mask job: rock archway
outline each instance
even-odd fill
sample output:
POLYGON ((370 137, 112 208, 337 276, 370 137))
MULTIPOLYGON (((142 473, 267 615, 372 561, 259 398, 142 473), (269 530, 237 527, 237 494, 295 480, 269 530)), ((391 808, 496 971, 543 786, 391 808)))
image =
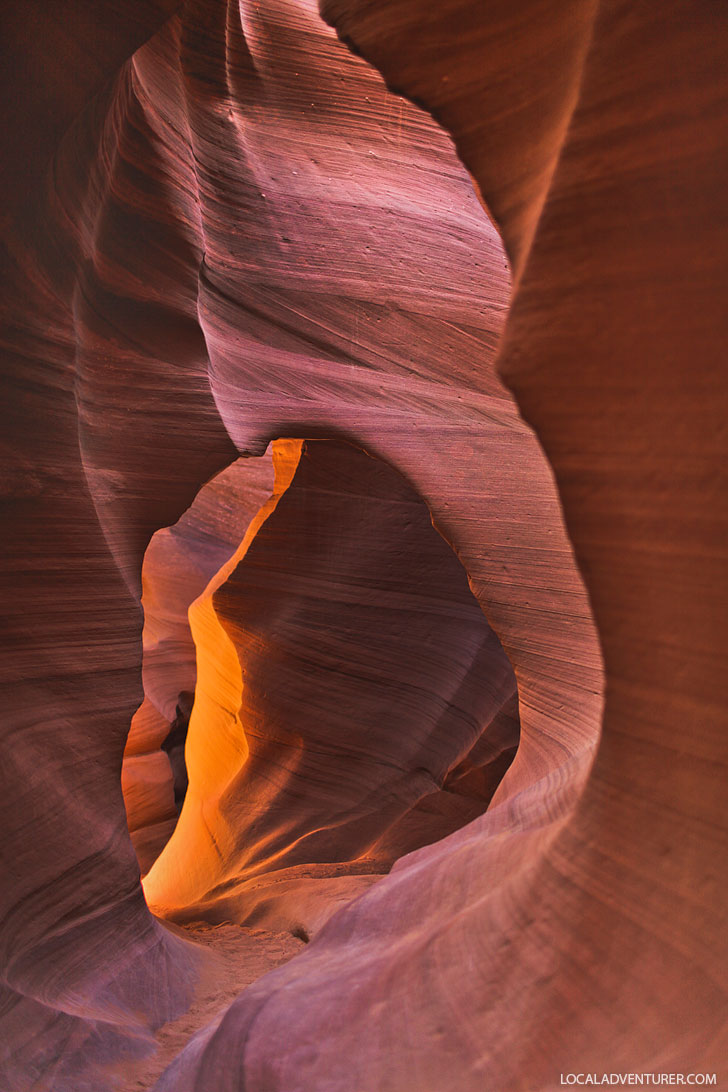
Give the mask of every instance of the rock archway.
MULTIPOLYGON (((395 470, 347 443, 280 441, 273 445, 277 484, 272 498, 251 521, 241 544, 190 607, 191 634, 197 650, 196 692, 186 751, 190 788, 176 832, 144 882, 147 899, 157 911, 178 921, 203 919, 303 929, 308 936, 340 905, 388 871, 395 859, 453 832, 484 812, 518 746, 517 684, 510 663, 468 587, 465 571, 433 526, 425 503, 395 470)), ((160 648, 149 640, 145 676, 159 687, 160 648)), ((250 460, 237 467, 238 486, 249 484, 250 460)), ((144 566, 171 554, 162 541, 144 566)), ((216 484, 204 487, 213 520, 216 484)), ((210 560, 210 546, 196 539, 203 554, 196 571, 210 560)), ((170 619, 157 591, 155 616, 170 619)), ((170 772, 166 769, 166 802, 171 803, 170 772)), ((167 574, 172 589, 184 577, 167 574)))
MULTIPOLYGON (((414 487, 456 555, 519 681, 520 749, 483 816, 396 862, 390 873, 327 920, 300 956, 246 990, 181 1054, 158 1088, 172 1092, 285 1092, 545 1090, 558 1087, 560 1072, 716 1069, 726 1059, 726 928, 719 862, 725 852, 724 491, 726 307, 726 21, 711 0, 590 0, 544 4, 533 0, 325 0, 326 25, 311 0, 64 3, 51 16, 31 3, 7 9, 6 120, 8 151, 1 164, 4 555, 2 841, 5 880, 0 886, 3 1088, 98 1092, 114 1087, 119 1062, 152 1047, 154 1030, 191 1004, 203 953, 149 914, 126 821, 120 776, 131 717, 142 703, 141 559, 154 532, 173 525, 212 475, 281 436, 338 437, 395 469, 414 487)), ((155 740, 160 724, 145 706, 140 732, 155 740)))

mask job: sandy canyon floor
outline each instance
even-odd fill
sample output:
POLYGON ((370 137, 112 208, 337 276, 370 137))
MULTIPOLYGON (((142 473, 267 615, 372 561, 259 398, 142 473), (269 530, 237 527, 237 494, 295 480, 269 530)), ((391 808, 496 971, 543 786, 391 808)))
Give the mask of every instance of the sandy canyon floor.
POLYGON ((287 962, 304 947, 304 942, 287 932, 272 932, 241 927, 230 923, 215 925, 199 922, 180 928, 188 938, 210 950, 214 956, 210 968, 202 975, 195 1000, 187 1012, 178 1019, 163 1026, 156 1034, 157 1053, 141 1060, 127 1070, 127 1081, 119 1092, 147 1092, 152 1089, 165 1069, 195 1034, 226 1008, 243 989, 265 974, 287 962))

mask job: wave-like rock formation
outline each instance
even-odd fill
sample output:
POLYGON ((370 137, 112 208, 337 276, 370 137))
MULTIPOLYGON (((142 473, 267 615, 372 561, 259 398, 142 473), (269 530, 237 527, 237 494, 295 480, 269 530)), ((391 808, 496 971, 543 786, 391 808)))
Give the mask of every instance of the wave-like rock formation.
POLYGON ((275 495, 234 556, 190 610, 200 669, 186 753, 191 786, 174 837, 144 883, 147 900, 163 916, 288 926, 310 934, 331 911, 404 854, 456 830, 484 811, 518 744, 518 720, 508 715, 517 689, 512 667, 469 589, 463 568, 432 526, 427 506, 393 469, 348 445, 321 441, 304 444, 289 441, 276 444, 277 484, 275 495))
POLYGON ((142 872, 146 873, 171 835, 185 791, 184 743, 197 680, 196 653, 188 618, 189 607, 236 550, 254 517, 268 498, 273 488, 273 467, 269 453, 257 460, 237 460, 201 489, 193 503, 173 527, 160 529, 152 538, 144 557, 142 573, 144 620, 142 674, 145 698, 131 721, 122 768, 122 784, 129 828, 142 872))
POLYGON ((154 1029, 190 1005, 204 953, 149 913, 128 828, 121 779, 146 870, 176 819, 173 778, 162 746, 194 685, 188 744, 189 788, 176 830, 146 878, 148 900, 168 915, 295 922, 314 938, 301 955, 248 988, 183 1051, 157 1085, 161 1092, 419 1092, 557 1089, 563 1073, 721 1070, 728 1055, 725 869, 725 480, 728 135, 725 16, 709 0, 582 0, 545 4, 530 0, 324 0, 322 20, 312 0, 196 0, 85 6, 68 0, 51 12, 25 4, 5 16, 3 211, 3 699, 0 1084, 11 1091, 107 1092, 128 1060, 151 1048, 154 1029), (150 574, 171 615, 156 659, 150 630, 142 660, 142 562, 153 534, 176 524, 214 475, 282 438, 288 464, 270 502, 212 515, 207 547, 190 536, 150 574), (497 779, 486 771, 514 737, 503 647, 517 679, 520 747, 484 814, 464 814, 462 797, 488 798, 497 779), (426 831, 420 802, 431 785, 458 798, 426 831), (384 682, 402 732, 394 739, 382 715, 384 682), (192 600, 196 662, 182 612, 192 600))

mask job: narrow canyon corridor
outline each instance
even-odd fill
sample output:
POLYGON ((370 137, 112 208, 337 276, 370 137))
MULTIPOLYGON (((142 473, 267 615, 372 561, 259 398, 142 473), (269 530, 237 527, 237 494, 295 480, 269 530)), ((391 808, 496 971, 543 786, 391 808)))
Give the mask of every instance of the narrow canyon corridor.
POLYGON ((2 10, 2 527, 0 1092, 543 1092, 588 1084, 728 1084, 727 633, 728 15, 708 0, 233 0, 34 0, 2 10))
MULTIPOLYGON (((432 526, 427 506, 394 470, 346 443, 278 441, 271 448, 277 486, 232 553, 198 598, 188 591, 189 620, 177 617, 178 639, 173 641, 170 610, 155 583, 162 543, 144 563, 146 626, 152 629, 143 665, 146 693, 156 692, 159 718, 185 681, 195 693, 185 748, 189 788, 175 833, 159 860, 140 859, 147 902, 166 919, 224 921, 289 928, 309 938, 339 903, 353 897, 407 853, 445 837, 484 813, 519 744, 518 702, 513 668, 469 589, 464 569, 432 526), (197 675, 190 681, 178 674, 184 638, 195 642, 197 675), (168 640, 159 644, 160 619, 167 622, 168 640)), ((127 812, 144 854, 171 808, 174 794, 172 770, 159 749, 147 757, 161 773, 156 785, 135 756, 125 760, 127 812), (161 800, 152 812, 152 785, 161 800)), ((261 471, 250 459, 234 465, 239 487, 261 471)), ((188 533, 187 541, 201 569, 210 549, 188 533)), ((168 558, 158 580, 172 573, 168 558)), ((229 513, 211 510, 222 523, 229 513)))

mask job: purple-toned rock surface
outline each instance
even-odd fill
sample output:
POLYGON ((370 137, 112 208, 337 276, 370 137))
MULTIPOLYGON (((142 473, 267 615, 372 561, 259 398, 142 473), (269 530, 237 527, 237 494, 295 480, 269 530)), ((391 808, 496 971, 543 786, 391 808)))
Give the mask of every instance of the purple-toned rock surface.
POLYGON ((512 667, 468 587, 465 571, 432 525, 426 504, 394 469, 349 444, 317 441, 274 445, 279 485, 262 521, 189 611, 198 667, 197 689, 186 749, 190 786, 174 837, 145 880, 146 899, 159 914, 179 920, 230 920, 313 932, 321 920, 406 853, 458 829, 484 811, 518 744, 518 723, 506 715, 517 690, 512 667), (469 777, 458 777, 458 768, 469 761, 469 777))
POLYGON ((709 0, 582 0, 544 4, 498 0, 324 0, 322 20, 312 0, 191 0, 183 5, 66 2, 52 12, 30 2, 5 17, 2 299, 3 700, 0 1085, 9 1092, 108 1092, 130 1059, 154 1047, 153 1030, 191 1004, 207 954, 149 913, 128 826, 145 869, 171 833, 177 809, 165 740, 195 686, 187 749, 189 787, 177 829, 145 880, 149 902, 171 916, 282 923, 313 940, 303 953, 249 987, 182 1052, 158 1084, 159 1092, 538 1092, 560 1087, 561 1073, 717 1071, 726 1080, 726 888, 725 456, 728 241, 727 20, 709 0), (242 456, 262 456, 275 440, 280 472, 270 501, 270 465, 251 458, 227 508, 208 483, 242 456), (506 767, 519 723, 520 747, 484 814, 464 814, 465 797, 486 801, 506 767), (380 655, 371 689, 351 663, 380 655), (142 565, 147 551, 147 632, 142 642, 142 565), (516 675, 518 709, 507 686, 503 648, 516 675))

